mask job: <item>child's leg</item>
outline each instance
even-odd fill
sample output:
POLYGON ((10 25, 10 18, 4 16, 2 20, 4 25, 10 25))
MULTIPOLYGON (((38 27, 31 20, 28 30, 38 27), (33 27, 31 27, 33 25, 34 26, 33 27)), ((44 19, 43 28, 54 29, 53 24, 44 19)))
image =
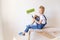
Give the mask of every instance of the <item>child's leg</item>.
POLYGON ((28 32, 30 28, 31 29, 37 29, 37 25, 28 25, 25 30, 24 32, 28 32))
POLYGON ((37 25, 38 29, 40 29, 44 28, 45 24, 39 24, 37 25))
POLYGON ((27 25, 26 30, 25 28, 24 32, 28 32, 31 27, 30 25, 27 25))
POLYGON ((26 33, 30 30, 28 29, 37 29, 37 25, 28 25, 24 31, 24 32, 20 32, 19 35, 25 35, 25 33, 26 33))

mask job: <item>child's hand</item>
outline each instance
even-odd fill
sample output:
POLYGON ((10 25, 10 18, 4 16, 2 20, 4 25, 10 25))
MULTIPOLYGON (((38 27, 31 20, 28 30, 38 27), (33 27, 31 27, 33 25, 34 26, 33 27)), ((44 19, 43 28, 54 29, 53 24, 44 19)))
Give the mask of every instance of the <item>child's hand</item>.
POLYGON ((40 20, 36 18, 40 17, 36 15, 34 17, 32 16, 33 18, 32 22, 33 20, 32 24, 37 21, 38 21, 40 20))
POLYGON ((39 16, 36 15, 32 18, 37 19, 35 18, 39 16))

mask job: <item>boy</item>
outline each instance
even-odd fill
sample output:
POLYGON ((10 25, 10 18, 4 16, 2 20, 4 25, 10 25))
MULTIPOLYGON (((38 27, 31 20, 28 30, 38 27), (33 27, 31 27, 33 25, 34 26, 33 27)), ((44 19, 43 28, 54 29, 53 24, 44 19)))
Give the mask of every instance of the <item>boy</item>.
POLYGON ((27 26, 24 32, 20 32, 19 35, 25 35, 25 32, 26 34, 29 30, 30 29, 40 29, 45 28, 43 27, 47 24, 47 20, 44 14, 45 9, 44 6, 40 6, 39 9, 39 15, 36 15, 34 16, 32 22, 33 20, 32 25, 27 25, 27 26), (36 25, 33 25, 33 24, 35 21, 36 25))

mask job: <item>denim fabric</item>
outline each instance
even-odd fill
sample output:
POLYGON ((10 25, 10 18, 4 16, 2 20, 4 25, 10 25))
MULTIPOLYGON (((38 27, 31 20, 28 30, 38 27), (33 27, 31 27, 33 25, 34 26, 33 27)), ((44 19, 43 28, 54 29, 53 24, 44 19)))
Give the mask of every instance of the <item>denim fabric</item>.
POLYGON ((31 29, 41 29, 47 24, 38 24, 34 25, 27 25, 26 30, 25 28, 25 32, 28 32, 30 28, 31 29))

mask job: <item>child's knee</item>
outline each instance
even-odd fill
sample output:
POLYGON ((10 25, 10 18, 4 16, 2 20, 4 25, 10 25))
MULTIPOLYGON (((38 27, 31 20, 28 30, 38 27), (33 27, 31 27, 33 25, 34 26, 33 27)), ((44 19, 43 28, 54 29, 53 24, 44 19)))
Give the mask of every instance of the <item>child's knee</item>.
POLYGON ((25 26, 28 28, 30 28, 30 25, 25 26))

